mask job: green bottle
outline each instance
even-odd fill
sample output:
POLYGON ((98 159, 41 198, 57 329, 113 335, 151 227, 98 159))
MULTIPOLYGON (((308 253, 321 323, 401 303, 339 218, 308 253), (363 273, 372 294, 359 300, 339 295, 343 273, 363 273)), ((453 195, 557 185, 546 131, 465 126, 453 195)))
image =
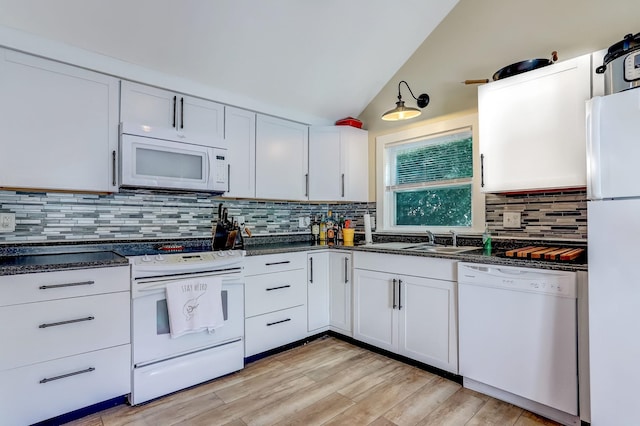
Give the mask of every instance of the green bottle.
POLYGON ((491 253, 492 247, 492 243, 491 234, 489 233, 488 226, 485 226, 485 230, 483 234, 482 235, 483 249, 485 254, 490 255, 491 253))

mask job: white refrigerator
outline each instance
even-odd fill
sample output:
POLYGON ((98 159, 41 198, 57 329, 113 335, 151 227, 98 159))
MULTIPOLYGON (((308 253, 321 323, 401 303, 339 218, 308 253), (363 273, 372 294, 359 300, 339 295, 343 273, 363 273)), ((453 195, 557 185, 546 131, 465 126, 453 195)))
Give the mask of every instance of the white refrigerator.
POLYGON ((587 103, 588 221, 589 330, 590 364, 591 425, 640 425, 638 410, 640 402, 640 139, 640 88, 601 97, 595 97, 587 103))

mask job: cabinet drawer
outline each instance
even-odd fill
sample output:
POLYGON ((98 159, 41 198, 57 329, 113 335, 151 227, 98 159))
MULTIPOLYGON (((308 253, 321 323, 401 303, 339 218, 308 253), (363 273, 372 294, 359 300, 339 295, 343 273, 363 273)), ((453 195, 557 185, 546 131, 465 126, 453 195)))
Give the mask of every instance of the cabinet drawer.
POLYGON ((387 273, 408 275, 420 277, 426 277, 443 280, 452 281, 457 281, 457 260, 449 259, 414 256, 394 255, 376 253, 354 252, 353 263, 353 268, 385 272, 387 273))
POLYGON ((100 402, 130 393, 130 344, 112 348, 0 372, 0 412, 2 416, 1 424, 10 425, 23 425, 30 424, 53 417, 100 402))
POLYGON ((253 355, 296 341, 305 337, 307 328, 306 321, 306 306, 300 306, 288 309, 254 317, 246 319, 245 324, 245 357, 253 355))
POLYGON ((307 296, 306 277, 304 270, 298 268, 298 270, 251 276, 245 278, 245 316, 250 317, 262 314, 305 304, 307 296))
POLYGON ((121 267, 96 268, 14 275, 0 276, 0 306, 4 306, 25 303, 114 292, 128 291, 130 287, 130 281, 129 266, 121 267))
POLYGON ((130 296, 128 292, 116 293, 18 305, 0 308, 0 341, 4 343, 0 356, 0 371, 71 355, 129 343, 130 339, 130 296))
POLYGON ((294 253, 287 253, 259 256, 250 256, 245 258, 245 276, 284 271, 288 270, 301 269, 306 268, 306 252, 296 252, 294 253))

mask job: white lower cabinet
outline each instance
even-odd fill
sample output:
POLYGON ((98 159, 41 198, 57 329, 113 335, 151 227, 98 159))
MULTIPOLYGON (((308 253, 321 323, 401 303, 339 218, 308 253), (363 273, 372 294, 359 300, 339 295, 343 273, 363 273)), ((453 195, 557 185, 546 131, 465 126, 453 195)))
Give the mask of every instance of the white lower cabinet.
POLYGON ((0 341, 7 343, 0 352, 0 424, 6 425, 30 424, 44 420, 97 403, 128 394, 131 390, 130 379, 131 364, 129 266, 115 267, 0 276, 0 341))
POLYGON ((307 331, 311 333, 326 330, 329 325, 329 289, 330 285, 329 278, 329 258, 331 253, 326 250, 321 252, 312 252, 308 254, 307 306, 308 326, 307 331))
POLYGON ((355 252, 354 257, 354 325, 353 338, 453 373, 458 373, 455 280, 455 261, 441 259, 406 256, 385 255, 355 252))
POLYGON ((307 337, 307 252, 298 252, 248 257, 245 262, 245 358, 307 337))
POLYGON ((329 254, 329 314, 331 330, 348 336, 352 336, 352 256, 350 252, 341 252, 332 250, 329 254))

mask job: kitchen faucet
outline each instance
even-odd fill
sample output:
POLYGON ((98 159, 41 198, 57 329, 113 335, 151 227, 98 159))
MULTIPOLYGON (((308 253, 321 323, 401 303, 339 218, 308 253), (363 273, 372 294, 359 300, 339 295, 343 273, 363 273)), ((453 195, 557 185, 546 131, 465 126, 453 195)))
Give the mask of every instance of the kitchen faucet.
POLYGON ((428 230, 426 231, 427 235, 427 240, 428 244, 435 245, 435 239, 434 234, 430 231, 428 230))

